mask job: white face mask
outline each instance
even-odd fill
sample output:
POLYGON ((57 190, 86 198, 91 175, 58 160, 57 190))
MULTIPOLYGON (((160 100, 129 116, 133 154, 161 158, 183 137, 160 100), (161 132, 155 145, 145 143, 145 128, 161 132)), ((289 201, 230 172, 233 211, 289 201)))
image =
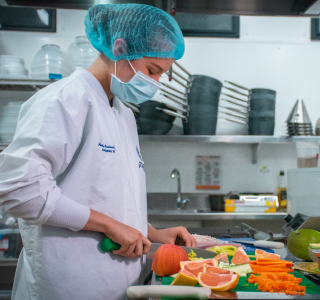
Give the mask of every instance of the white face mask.
POLYGON ((115 64, 115 76, 113 73, 112 76, 110 88, 111 92, 120 99, 124 101, 136 104, 139 104, 149 100, 156 94, 161 85, 160 83, 153 79, 152 79, 139 71, 137 73, 131 64, 130 61, 128 61, 132 69, 134 70, 135 74, 132 78, 128 83, 123 82, 118 78, 116 76, 116 61, 115 64))

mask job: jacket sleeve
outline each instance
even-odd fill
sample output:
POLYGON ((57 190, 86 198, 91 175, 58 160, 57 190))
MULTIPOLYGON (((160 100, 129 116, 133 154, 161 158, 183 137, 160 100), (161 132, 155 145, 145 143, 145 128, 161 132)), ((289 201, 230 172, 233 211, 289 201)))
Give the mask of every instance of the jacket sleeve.
POLYGON ((40 225, 45 224, 69 228, 76 231, 82 229, 89 219, 90 208, 77 202, 77 199, 71 199, 62 194, 56 182, 56 178, 65 171, 81 141, 83 129, 89 104, 81 99, 86 96, 80 92, 73 94, 62 91, 54 92, 50 89, 44 88, 23 104, 19 116, 16 133, 11 144, 0 154, 0 204, 4 206, 8 213, 18 218, 22 218, 30 224, 40 225))

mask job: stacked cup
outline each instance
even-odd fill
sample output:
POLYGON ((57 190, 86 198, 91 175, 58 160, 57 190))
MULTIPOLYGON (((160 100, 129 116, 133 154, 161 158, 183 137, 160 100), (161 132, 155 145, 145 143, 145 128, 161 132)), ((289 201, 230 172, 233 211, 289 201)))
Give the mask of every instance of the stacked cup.
POLYGON ((250 108, 249 115, 249 125, 248 129, 249 135, 274 135, 275 119, 275 107, 276 91, 269 89, 255 88, 250 90, 249 101, 250 108))
POLYGON ((7 79, 27 79, 28 77, 28 71, 24 65, 24 60, 16 56, 8 55, 0 55, 0 78, 7 79))
POLYGON ((190 87, 190 91, 188 95, 188 103, 190 108, 189 112, 188 121, 183 123, 184 130, 184 134, 189 135, 215 135, 216 131, 217 119, 218 108, 219 100, 220 95, 222 86, 222 82, 214 78, 208 76, 200 75, 193 75, 192 86, 190 87))

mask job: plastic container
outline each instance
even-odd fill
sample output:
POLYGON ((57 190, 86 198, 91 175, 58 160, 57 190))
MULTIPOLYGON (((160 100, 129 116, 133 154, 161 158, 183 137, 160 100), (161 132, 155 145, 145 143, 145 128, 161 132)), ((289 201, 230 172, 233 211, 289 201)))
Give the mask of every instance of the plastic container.
POLYGON ((28 71, 25 66, 24 64, 24 60, 16 56, 8 55, 0 55, 0 78, 5 79, 24 79, 28 78, 28 71))
POLYGON ((42 45, 41 51, 40 49, 35 56, 31 65, 31 73, 29 77, 39 79, 59 79, 68 76, 70 73, 70 69, 67 62, 66 57, 60 49, 61 48, 57 45, 52 44, 42 45))
POLYGON ((89 68, 99 55, 100 53, 92 46, 90 42, 86 36, 77 36, 74 41, 69 47, 67 52, 68 60, 70 64, 70 68, 71 72, 74 72, 77 67, 81 67, 85 69, 89 68))
POLYGON ((318 144, 308 143, 298 143, 296 144, 297 154, 297 164, 298 168, 311 168, 318 167, 319 146, 318 144))
POLYGON ((285 173, 282 169, 279 174, 278 181, 277 189, 278 205, 278 209, 286 209, 287 207, 287 186, 286 182, 285 173))

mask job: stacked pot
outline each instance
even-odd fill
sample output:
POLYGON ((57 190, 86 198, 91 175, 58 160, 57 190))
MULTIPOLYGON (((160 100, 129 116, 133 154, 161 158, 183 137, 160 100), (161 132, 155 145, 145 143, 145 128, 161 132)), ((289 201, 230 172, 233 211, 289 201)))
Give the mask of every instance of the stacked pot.
POLYGON ((275 107, 276 91, 269 89, 255 88, 250 90, 249 99, 250 107, 248 127, 248 131, 249 135, 274 135, 275 119, 275 107))
POLYGON ((188 103, 190 108, 187 122, 183 122, 184 134, 189 135, 215 135, 216 131, 217 119, 218 108, 219 100, 220 95, 222 86, 222 82, 214 78, 208 76, 200 75, 193 75, 192 86, 190 87, 190 91, 188 95, 188 103))
POLYGON ((149 100, 139 105, 140 114, 136 114, 137 127, 139 134, 143 134, 160 135, 167 134, 170 130, 172 128, 173 124, 172 124, 175 119, 175 117, 168 114, 162 111, 162 109, 172 110, 163 103, 153 100, 149 100))

